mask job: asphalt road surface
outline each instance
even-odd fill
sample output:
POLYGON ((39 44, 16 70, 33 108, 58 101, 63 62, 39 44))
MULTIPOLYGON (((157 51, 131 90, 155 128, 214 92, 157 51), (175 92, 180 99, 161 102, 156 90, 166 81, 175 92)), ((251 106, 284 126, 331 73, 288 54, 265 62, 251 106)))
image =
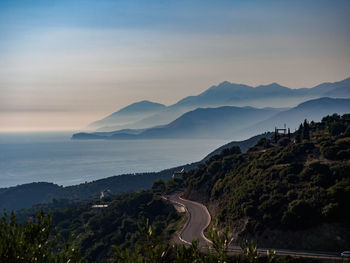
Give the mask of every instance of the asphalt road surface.
POLYGON ((188 200, 181 198, 181 193, 176 193, 166 197, 172 202, 176 204, 181 205, 186 209, 188 215, 188 219, 179 235, 179 239, 184 243, 189 244, 193 239, 198 239, 200 246, 204 246, 209 243, 210 245, 211 241, 206 238, 203 232, 209 224, 211 220, 210 214, 205 206, 199 203, 188 200))
MULTIPOLYGON (((200 246, 211 245, 211 241, 204 235, 204 231, 210 223, 211 217, 207 209, 204 205, 197 202, 192 201, 181 198, 182 193, 177 192, 166 197, 169 201, 175 204, 182 206, 187 210, 188 218, 185 224, 178 237, 181 243, 189 244, 193 239, 198 239, 200 246)), ((337 253, 327 252, 298 251, 284 249, 272 249, 275 250, 277 255, 283 256, 288 255, 296 257, 301 257, 319 259, 326 262, 338 261, 343 259, 337 253)), ((228 249, 232 253, 242 253, 241 248, 237 246, 233 246, 228 249)), ((266 255, 267 249, 258 249, 259 254, 266 255)))

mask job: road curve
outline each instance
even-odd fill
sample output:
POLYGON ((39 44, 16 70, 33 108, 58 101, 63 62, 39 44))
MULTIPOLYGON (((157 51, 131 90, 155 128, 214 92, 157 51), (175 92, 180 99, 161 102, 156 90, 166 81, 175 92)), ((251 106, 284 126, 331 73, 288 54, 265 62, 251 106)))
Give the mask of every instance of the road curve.
MULTIPOLYGON (((197 202, 192 201, 181 198, 182 192, 177 192, 167 196, 166 195, 166 199, 173 203, 184 207, 187 212, 188 216, 187 222, 185 224, 179 235, 180 241, 189 245, 193 239, 198 239, 200 246, 204 246, 208 245, 210 246, 212 242, 204 235, 204 231, 208 226, 210 224, 211 218, 210 214, 207 209, 204 205, 197 202)), ((277 255, 282 256, 289 255, 295 257, 301 257, 318 259, 323 260, 343 260, 337 253, 327 252, 296 251, 292 250, 284 249, 271 249, 275 250, 277 255)), ((235 246, 230 246, 228 251, 235 254, 242 253, 241 247, 235 246)), ((267 249, 261 248, 263 249, 258 249, 258 253, 262 255, 266 255, 267 249)))
POLYGON ((212 242, 204 236, 204 231, 208 226, 210 224, 211 218, 210 214, 205 206, 199 203, 181 198, 181 193, 175 193, 166 197, 171 202, 184 207, 188 215, 188 219, 184 226, 179 235, 179 239, 184 243, 189 244, 192 240, 197 239, 200 246, 204 246, 212 242))

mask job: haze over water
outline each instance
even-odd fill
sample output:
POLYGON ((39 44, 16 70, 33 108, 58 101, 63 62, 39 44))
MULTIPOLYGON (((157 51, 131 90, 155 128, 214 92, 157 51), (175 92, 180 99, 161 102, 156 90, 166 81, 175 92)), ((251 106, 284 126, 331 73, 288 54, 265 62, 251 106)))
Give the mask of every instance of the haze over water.
POLYGON ((275 82, 290 88, 312 87, 320 83, 337 81, 349 77, 350 60, 349 43, 349 16, 350 2, 346 0, 319 1, 307 0, 261 1, 226 0, 212 1, 202 0, 180 1, 79 0, 21 1, 0 1, 0 131, 45 131, 81 129, 90 123, 136 101, 147 100, 170 105, 187 96, 198 94, 208 87, 227 81, 255 86, 275 82))
POLYGON ((128 173, 153 172, 197 161, 205 157, 208 153, 226 142, 221 140, 138 140, 130 141, 126 140, 118 141, 77 141, 70 140, 71 133, 0 133, 0 188, 26 183, 42 181, 56 183, 60 185, 72 185, 116 175, 128 173))

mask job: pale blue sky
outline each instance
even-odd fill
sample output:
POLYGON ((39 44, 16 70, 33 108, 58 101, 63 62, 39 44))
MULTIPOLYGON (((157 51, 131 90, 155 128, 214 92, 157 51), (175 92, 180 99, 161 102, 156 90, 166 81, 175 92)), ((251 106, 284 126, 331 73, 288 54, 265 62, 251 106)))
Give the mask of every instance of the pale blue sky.
POLYGON ((22 130, 79 128, 132 102, 144 99, 170 104, 185 96, 197 94, 210 86, 225 80, 253 85, 275 82, 293 88, 310 87, 325 81, 336 81, 349 77, 350 59, 350 2, 334 0, 272 1, 152 1, 115 0, 51 1, 1 0, 0 5, 0 130, 22 130))

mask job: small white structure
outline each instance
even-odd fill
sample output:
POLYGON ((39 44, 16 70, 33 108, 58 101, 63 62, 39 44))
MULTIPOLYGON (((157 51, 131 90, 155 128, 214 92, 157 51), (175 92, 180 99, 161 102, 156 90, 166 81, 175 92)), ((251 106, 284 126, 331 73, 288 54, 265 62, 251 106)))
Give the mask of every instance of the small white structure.
POLYGON ((108 189, 104 190, 103 189, 100 193, 100 199, 104 199, 104 198, 112 196, 111 195, 111 191, 108 189))
POLYGON ((99 205, 92 205, 92 208, 106 208, 109 206, 106 204, 103 204, 99 205))
POLYGON ((182 180, 183 178, 184 173, 184 169, 183 167, 181 171, 174 171, 172 177, 174 179, 178 179, 182 180))

